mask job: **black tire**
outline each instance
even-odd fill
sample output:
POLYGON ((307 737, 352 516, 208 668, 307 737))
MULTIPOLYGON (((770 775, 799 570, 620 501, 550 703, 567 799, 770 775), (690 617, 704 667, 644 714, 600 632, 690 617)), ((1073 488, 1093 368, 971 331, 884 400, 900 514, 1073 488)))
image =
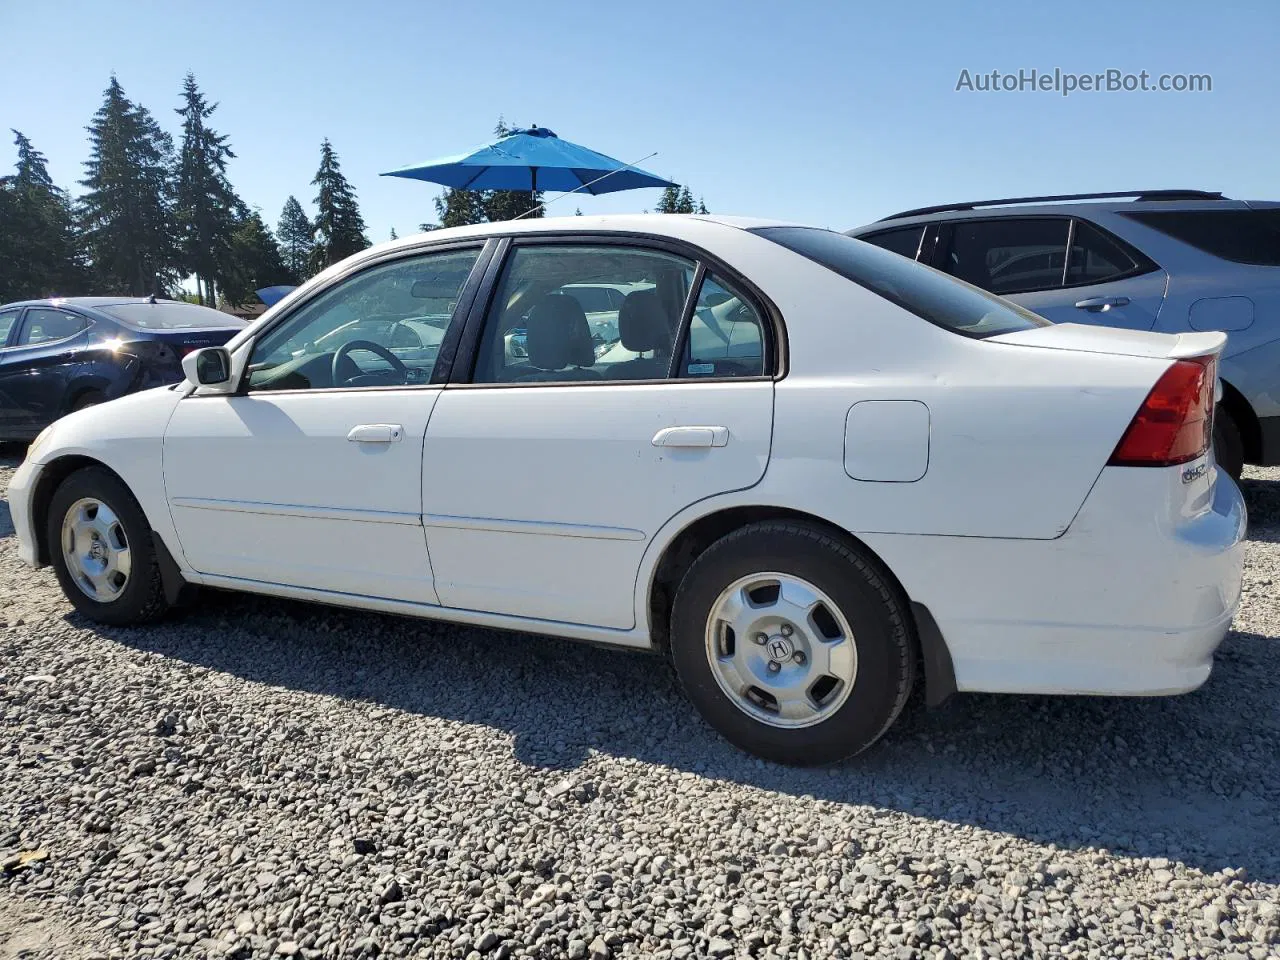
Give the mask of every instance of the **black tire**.
POLYGON ((169 610, 153 543, 151 529, 141 508, 125 484, 111 472, 101 467, 86 467, 70 475, 62 482, 53 495, 46 521, 46 532, 50 558, 63 592, 78 612, 97 622, 113 625, 135 625, 157 620, 169 610), (127 580, 118 597, 107 601, 96 600, 82 590, 68 566, 62 547, 62 528, 65 517, 74 504, 85 498, 93 498, 108 506, 119 520, 132 560, 127 580))
POLYGON ((865 750, 885 733, 901 712, 913 687, 917 647, 906 600, 887 575, 850 541, 799 521, 765 521, 744 526, 717 541, 690 566, 678 589, 672 612, 671 653, 682 688, 707 721, 731 743, 764 759, 791 765, 811 765, 837 762, 865 750), (712 610, 722 592, 739 580, 765 571, 797 577, 826 593, 849 624, 857 656, 857 669, 847 698, 830 716, 811 726, 785 729, 758 720, 736 704, 718 683, 708 654, 707 629, 712 610))
POLYGON ((70 405, 69 412, 75 412, 104 402, 105 398, 101 393, 95 390, 87 390, 76 396, 70 405))
POLYGON ((1241 478, 1244 462, 1243 440, 1238 426, 1231 414, 1220 406, 1215 411, 1213 440, 1215 459, 1218 465, 1234 479, 1237 483, 1241 478))

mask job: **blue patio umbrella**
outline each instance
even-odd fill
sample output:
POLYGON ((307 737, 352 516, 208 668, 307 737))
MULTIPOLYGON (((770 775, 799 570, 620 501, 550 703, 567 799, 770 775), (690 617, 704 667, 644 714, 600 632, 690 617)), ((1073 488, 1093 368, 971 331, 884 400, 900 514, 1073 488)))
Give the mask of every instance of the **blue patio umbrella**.
POLYGON ((559 138, 553 131, 535 126, 527 129, 518 129, 496 141, 467 153, 442 158, 431 162, 390 171, 382 175, 418 179, 466 190, 491 190, 583 192, 595 195, 637 188, 677 186, 672 182, 582 146, 559 138))

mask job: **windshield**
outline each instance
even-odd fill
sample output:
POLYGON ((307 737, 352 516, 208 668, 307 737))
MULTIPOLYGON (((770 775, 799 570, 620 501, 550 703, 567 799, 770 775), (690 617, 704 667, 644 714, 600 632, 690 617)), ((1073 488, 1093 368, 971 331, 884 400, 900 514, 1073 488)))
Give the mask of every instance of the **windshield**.
POLYGON ((899 255, 845 235, 817 228, 801 227, 762 227, 751 231, 811 260, 936 325, 966 336, 984 338, 1049 325, 1049 321, 1013 303, 899 255))
POLYGON ((233 315, 206 307, 182 302, 170 301, 153 303, 143 302, 128 302, 101 306, 96 309, 131 327, 138 329, 181 329, 223 327, 240 328, 246 326, 248 322, 233 315))

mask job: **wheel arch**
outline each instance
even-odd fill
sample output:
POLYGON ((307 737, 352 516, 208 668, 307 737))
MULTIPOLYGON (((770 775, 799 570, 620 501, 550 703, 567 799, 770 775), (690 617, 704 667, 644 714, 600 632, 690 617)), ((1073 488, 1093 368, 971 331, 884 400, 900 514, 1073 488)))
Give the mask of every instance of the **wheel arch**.
POLYGON ((1262 462, 1263 450, 1262 430, 1257 416, 1252 407, 1242 393, 1231 382, 1222 379, 1223 395, 1221 403, 1238 427, 1241 438, 1245 463, 1257 464, 1262 462))
POLYGON ((665 542, 652 566, 644 596, 644 612, 651 641, 656 650, 666 653, 670 640, 670 618, 676 590, 684 574, 697 556, 715 541, 735 530, 752 523, 769 520, 788 520, 812 526, 847 543, 872 562, 898 593, 905 609, 911 612, 911 637, 926 680, 928 703, 933 706, 942 703, 955 691, 955 679, 949 650, 932 614, 924 605, 913 601, 899 578, 875 551, 850 531, 820 516, 791 507, 761 504, 721 505, 689 520, 665 542))
POLYGON ((68 454, 56 458, 42 466, 33 491, 31 505, 37 559, 40 564, 50 564, 51 558, 47 527, 48 512, 54 495, 59 486, 71 475, 86 467, 97 467, 110 473, 128 489, 130 485, 116 471, 100 460, 81 454, 68 454))

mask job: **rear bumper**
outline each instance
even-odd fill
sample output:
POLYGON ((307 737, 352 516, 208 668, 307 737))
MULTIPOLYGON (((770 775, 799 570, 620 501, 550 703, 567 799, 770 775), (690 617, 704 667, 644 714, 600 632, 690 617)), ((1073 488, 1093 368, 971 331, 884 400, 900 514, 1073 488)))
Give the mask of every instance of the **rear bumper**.
POLYGON ((1223 640, 1239 603, 1246 514, 1240 491, 1228 477, 1211 466, 1204 477, 1183 483, 1183 468, 1106 468, 1066 535, 1049 541, 935 537, 926 564, 920 564, 918 543, 910 564, 895 563, 896 538, 872 538, 871 545, 902 578, 909 595, 932 611, 951 655, 958 691, 1098 695, 1160 695, 1187 692, 1203 684, 1210 674, 1214 652, 1223 640), (1181 499, 1187 506, 1174 512, 1168 505, 1181 499))

